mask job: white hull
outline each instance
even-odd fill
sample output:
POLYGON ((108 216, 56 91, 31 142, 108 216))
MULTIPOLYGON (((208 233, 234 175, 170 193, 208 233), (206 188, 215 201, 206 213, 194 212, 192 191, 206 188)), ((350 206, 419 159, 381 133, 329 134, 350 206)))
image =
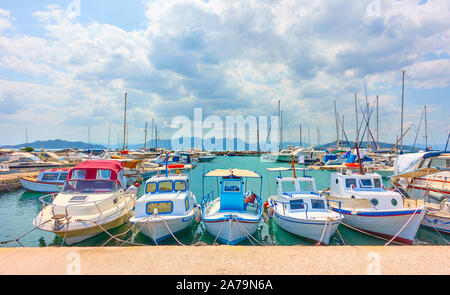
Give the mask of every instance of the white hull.
MULTIPOLYGON (((215 238, 226 244, 235 245, 240 242, 248 238, 247 232, 252 235, 256 232, 261 218, 250 221, 238 220, 240 221, 232 220, 230 217, 226 220, 217 220, 213 218, 208 217, 204 217, 203 220, 206 226, 207 231, 215 238)), ((239 219, 239 215, 234 215, 234 219, 239 219)))
POLYGON ((426 228, 434 230, 436 230, 443 233, 450 234, 450 218, 448 218, 441 216, 432 215, 426 214, 423 219, 421 225, 426 228))
MULTIPOLYGON (((380 211, 382 210, 374 211, 375 210, 367 211, 359 211, 358 215, 353 215, 348 211, 344 213, 345 217, 343 222, 353 227, 381 236, 388 238, 394 237, 408 221, 412 216, 415 209, 406 209, 404 210, 390 210, 380 211), (373 215, 375 213, 378 215, 373 215)), ((402 243, 408 244, 412 244, 415 238, 418 229, 426 212, 423 206, 416 211, 420 213, 415 214, 403 230, 397 236, 395 240, 402 243)), ((338 209, 334 208, 337 213, 338 209)))
POLYGON ((336 231, 339 224, 338 222, 334 221, 333 222, 329 221, 326 225, 325 233, 324 230, 326 221, 322 220, 300 219, 296 219, 284 216, 275 211, 273 217, 278 226, 287 231, 293 234, 310 239, 316 241, 320 241, 325 244, 329 244, 330 238, 336 231))
POLYGON ((57 184, 53 184, 34 181, 29 180, 20 178, 21 179, 19 179, 24 189, 31 191, 46 193, 55 193, 59 192, 61 187, 64 183, 57 184))
POLYGON ((130 221, 132 224, 136 224, 136 228, 142 233, 157 242, 161 242, 167 238, 172 237, 172 235, 182 231, 189 227, 192 223, 194 219, 194 209, 188 215, 184 216, 163 216, 144 218, 131 218, 130 221))

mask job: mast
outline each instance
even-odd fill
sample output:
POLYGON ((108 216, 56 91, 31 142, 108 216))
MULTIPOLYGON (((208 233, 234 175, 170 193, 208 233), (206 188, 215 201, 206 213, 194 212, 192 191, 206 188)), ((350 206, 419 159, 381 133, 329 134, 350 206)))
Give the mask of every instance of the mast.
POLYGON ((111 130, 111 126, 109 123, 108 141, 108 145, 107 149, 109 150, 110 146, 110 138, 111 130))
POLYGON ((376 126, 377 132, 377 139, 376 141, 377 147, 378 149, 379 141, 379 98, 377 94, 376 99, 376 124, 377 128, 376 126))
POLYGON ((28 146, 28 136, 27 127, 26 130, 26 146, 28 146))
POLYGON ((259 120, 257 117, 257 151, 259 155, 260 152, 260 146, 259 131, 259 120))
POLYGON ((300 146, 302 146, 302 126, 300 123, 300 146))
POLYGON ((280 129, 281 127, 280 136, 280 150, 284 149, 283 148, 283 111, 281 111, 280 114, 281 114, 280 121, 280 129))
POLYGON ((126 115, 127 99, 127 92, 125 92, 125 96, 124 113, 124 132, 123 147, 123 151, 125 150, 126 140, 126 115))
POLYGON ((155 123, 155 150, 156 150, 158 146, 158 141, 157 130, 157 126, 155 123))
MULTIPOLYGON (((369 106, 367 92, 366 87, 366 83, 364 83, 365 94, 366 100, 366 113, 367 123, 366 121, 367 130, 370 130, 369 123, 370 125, 369 119, 370 121, 369 111, 370 107, 369 106)), ((367 149, 369 149, 371 147, 369 135, 369 132, 367 132, 367 149)))
POLYGON ((278 110, 279 126, 279 136, 278 147, 278 151, 280 151, 280 145, 282 145, 282 120, 281 116, 280 99, 278 102, 278 110))
MULTIPOLYGON (((402 71, 402 91, 401 108, 401 133, 399 134, 403 134, 403 119, 404 101, 404 88, 405 72, 407 71, 403 70, 402 71)), ((403 148, 403 138, 401 138, 401 144, 400 142, 401 147, 400 149, 402 152, 403 148)))
POLYGON ((145 123, 145 133, 144 146, 144 150, 146 148, 147 136, 147 120, 145 123))
POLYGON ((344 141, 343 143, 344 139, 344 115, 342 115, 342 137, 341 135, 342 140, 341 138, 342 146, 344 146, 344 141))
POLYGON ((426 150, 428 148, 427 133, 427 117, 426 106, 424 106, 425 123, 425 146, 426 150))
POLYGON ((338 117, 336 106, 336 101, 334 100, 335 119, 336 129, 336 145, 338 149, 339 147, 339 131, 338 120, 337 115, 338 117))
POLYGON ((311 145, 310 130, 309 125, 307 131, 308 129, 308 142, 311 147, 311 145))
POLYGON ((358 124, 359 125, 358 117, 357 100, 357 96, 355 92, 355 107, 356 123, 356 141, 358 141, 359 135, 359 128, 358 124))

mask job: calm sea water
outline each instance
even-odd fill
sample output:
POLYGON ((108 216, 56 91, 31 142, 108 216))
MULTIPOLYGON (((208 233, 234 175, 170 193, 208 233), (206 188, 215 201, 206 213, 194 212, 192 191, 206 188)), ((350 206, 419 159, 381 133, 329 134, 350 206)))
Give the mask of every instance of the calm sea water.
MULTIPOLYGON (((0 222, 2 226, 0 233, 0 242, 15 239, 33 230, 32 221, 42 208, 39 199, 42 194, 20 190, 12 192, 0 194, 0 222)), ((199 203, 202 196, 202 173, 218 168, 225 169, 232 168, 247 169, 255 171, 263 177, 262 196, 263 201, 267 200, 270 192, 275 194, 275 178, 279 173, 268 173, 265 168, 272 167, 290 167, 288 163, 262 162, 259 157, 217 157, 213 162, 200 164, 189 173, 191 188, 199 203)), ((260 242, 266 245, 315 245, 310 241, 299 237, 280 229, 272 219, 268 224, 261 222, 255 236, 260 242)), ((331 238, 330 245, 336 245, 348 244, 353 245, 383 245, 385 241, 368 236, 340 225, 338 229, 344 241, 342 241, 337 233, 331 238)), ((62 239, 53 234, 36 229, 19 240, 22 245, 33 247, 58 246, 62 245, 62 239)), ((202 222, 198 224, 194 222, 192 226, 176 236, 183 244, 189 245, 201 242, 212 245, 214 238, 206 230, 202 222)), ((416 244, 426 245, 431 244, 446 244, 435 231, 420 228, 416 237, 416 244)), ((108 242, 109 237, 105 232, 75 245, 77 246, 117 246, 123 243, 112 240, 108 242)), ((318 171, 308 171, 307 174, 315 178, 318 191, 329 187, 330 172, 318 171)), ((212 178, 205 178, 204 192, 217 191, 216 180, 212 178)), ((133 242, 151 245, 155 245, 151 239, 141 234, 137 234, 133 242)), ((259 180, 249 180, 247 189, 259 193, 260 189, 259 180)), ((131 225, 126 224, 118 228, 111 230, 112 234, 125 233, 131 225)), ((170 238, 160 244, 169 245, 178 245, 174 238, 170 238)), ((12 242, 0 247, 20 247, 20 243, 12 242)), ((130 231, 119 238, 126 240, 131 237, 132 232, 130 231)), ((245 240, 240 245, 252 245, 251 241, 245 240)), ((143 186, 140 186, 139 196, 142 195, 143 186)), ((282 174, 287 176, 288 172, 282 174)))

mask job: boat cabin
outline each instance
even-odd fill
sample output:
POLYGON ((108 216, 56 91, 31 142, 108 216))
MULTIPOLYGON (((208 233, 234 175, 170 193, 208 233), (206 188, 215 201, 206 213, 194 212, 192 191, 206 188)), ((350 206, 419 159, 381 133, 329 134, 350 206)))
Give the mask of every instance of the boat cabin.
POLYGON ((374 173, 366 174, 362 175, 357 173, 352 173, 350 170, 345 173, 339 173, 335 172, 330 175, 330 196, 335 197, 351 199, 365 199, 369 200, 374 208, 379 209, 398 209, 403 207, 403 199, 401 194, 397 192, 388 190, 385 189, 383 184, 381 175, 374 173))
POLYGON ((51 170, 44 170, 40 171, 38 176, 37 181, 42 182, 59 183, 63 183, 67 178, 69 171, 69 169, 62 170, 60 169, 53 169, 51 170))
POLYGON ((220 208, 219 212, 222 211, 244 211, 244 198, 243 185, 244 183, 241 177, 230 176, 228 177, 222 177, 220 183, 220 208))
POLYGON ((193 208, 194 204, 190 196, 189 181, 187 175, 170 175, 166 176, 154 176, 146 181, 144 189, 145 195, 138 200, 135 207, 135 214, 136 218, 149 216, 156 213, 160 215, 170 214, 173 215, 184 215, 193 208))
POLYGON ((283 209, 290 212, 305 211, 309 212, 312 211, 321 211, 328 210, 326 199, 321 194, 317 193, 315 181, 311 176, 305 176, 301 177, 278 177, 276 181, 278 188, 278 200, 284 204, 283 209))
POLYGON ((69 171, 67 179, 61 192, 66 193, 101 193, 114 192, 120 189, 126 189, 126 178, 123 171, 122 163, 115 160, 88 160, 80 163, 69 171))

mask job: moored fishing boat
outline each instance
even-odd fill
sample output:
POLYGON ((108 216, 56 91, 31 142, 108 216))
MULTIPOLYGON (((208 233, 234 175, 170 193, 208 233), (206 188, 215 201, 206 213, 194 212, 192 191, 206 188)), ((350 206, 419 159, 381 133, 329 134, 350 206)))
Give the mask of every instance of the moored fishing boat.
POLYGON ((437 231, 441 233, 450 234, 450 204, 449 200, 450 194, 450 154, 442 152, 421 152, 423 153, 408 154, 399 156, 395 164, 395 169, 397 174, 391 177, 392 180, 397 187, 410 197, 414 199, 423 199, 427 210, 420 226, 437 231))
POLYGON ((122 164, 114 160, 87 160, 70 169, 67 179, 59 193, 40 197, 43 208, 33 221, 34 226, 42 230, 52 232, 59 236, 68 244, 74 244, 121 225, 127 221, 135 203, 137 190, 135 186, 131 186, 126 190, 126 180, 123 174, 122 164))
POLYGON ((248 170, 234 169, 217 169, 206 173, 203 177, 203 189, 204 187, 204 177, 214 177, 218 179, 217 184, 218 195, 214 196, 214 191, 203 196, 201 204, 202 218, 207 230, 211 235, 225 244, 234 245, 248 238, 254 238, 251 235, 255 233, 262 218, 262 204, 261 197, 250 191, 243 193, 247 186, 247 178, 254 178, 260 180, 260 195, 262 188, 262 177, 256 173, 248 170))
POLYGON ((176 174, 169 174, 168 171, 174 169, 179 170, 184 168, 179 165, 168 165, 166 171, 165 175, 156 175, 147 180, 144 188, 145 194, 137 200, 135 207, 135 212, 134 216, 130 218, 130 222, 136 225, 138 230, 158 243, 188 228, 195 220, 199 221, 200 216, 200 212, 194 195, 191 191, 188 176, 182 173, 176 174))
POLYGON ((331 201, 339 201, 341 206, 334 203, 329 203, 335 212, 339 211, 345 216, 343 223, 365 232, 386 238, 405 244, 413 244, 418 229, 425 213, 424 201, 407 199, 398 192, 385 189, 380 175, 375 173, 369 174, 357 174, 348 170, 345 172, 336 173, 338 172, 331 173, 330 180, 330 187, 327 199, 331 201))
POLYGON ((299 170, 305 170, 301 169, 280 167, 281 168, 267 168, 268 171, 280 173, 276 179, 277 189, 277 195, 268 197, 269 213, 269 217, 272 217, 279 227, 293 234, 325 244, 329 244, 330 238, 336 231, 340 221, 344 218, 341 214, 329 210, 326 198, 317 192, 314 178, 304 175, 301 177, 297 177, 294 169, 299 170), (281 171, 293 171, 293 177, 281 177, 281 171))
POLYGON ((20 177, 19 179, 24 189, 30 191, 46 193, 54 193, 59 192, 67 177, 70 168, 63 168, 59 169, 41 170, 36 178, 26 177, 20 177))
POLYGON ((211 154, 213 153, 205 152, 198 152, 198 161, 201 162, 210 162, 214 160, 215 159, 215 155, 211 154))

